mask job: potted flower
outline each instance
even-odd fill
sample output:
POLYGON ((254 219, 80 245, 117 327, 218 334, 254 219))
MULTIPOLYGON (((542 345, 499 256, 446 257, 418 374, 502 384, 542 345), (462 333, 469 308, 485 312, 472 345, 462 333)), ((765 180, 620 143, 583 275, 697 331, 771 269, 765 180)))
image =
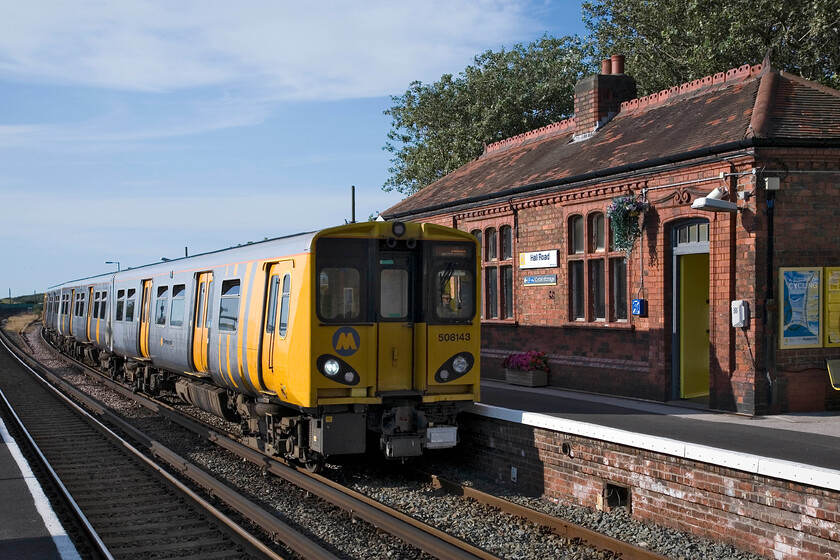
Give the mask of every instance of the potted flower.
POLYGON ((511 354, 504 359, 503 364, 505 371, 505 378, 507 383, 534 387, 547 385, 548 363, 548 359, 545 352, 530 351, 531 352, 517 353, 511 354))
POLYGON ((632 193, 613 198, 613 202, 607 207, 607 215, 613 235, 613 246, 615 250, 623 251, 629 257, 636 240, 640 238, 642 233, 640 218, 648 208, 648 202, 638 199, 632 193))

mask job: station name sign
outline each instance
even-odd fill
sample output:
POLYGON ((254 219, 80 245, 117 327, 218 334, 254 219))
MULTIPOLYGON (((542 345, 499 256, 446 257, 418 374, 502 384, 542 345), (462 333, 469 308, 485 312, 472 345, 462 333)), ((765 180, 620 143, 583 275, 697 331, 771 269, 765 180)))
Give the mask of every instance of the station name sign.
POLYGON ((549 251, 526 252, 519 254, 519 263, 520 269, 549 268, 558 266, 557 256, 558 252, 557 250, 547 250, 549 251))

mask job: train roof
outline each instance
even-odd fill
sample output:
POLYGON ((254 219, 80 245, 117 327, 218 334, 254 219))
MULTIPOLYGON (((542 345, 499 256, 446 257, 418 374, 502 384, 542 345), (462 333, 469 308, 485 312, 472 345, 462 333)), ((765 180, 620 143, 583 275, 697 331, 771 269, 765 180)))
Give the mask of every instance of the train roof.
POLYGON ((206 252, 184 257, 170 259, 160 262, 130 267, 117 272, 110 272, 68 281, 49 287, 46 291, 56 291, 66 287, 99 284, 133 277, 137 271, 153 273, 158 269, 169 270, 173 266, 180 266, 186 263, 196 268, 218 266, 218 256, 227 255, 237 259, 246 260, 256 260, 266 258, 265 249, 271 250, 271 254, 283 255, 309 252, 311 241, 319 232, 314 231, 289 235, 206 252))

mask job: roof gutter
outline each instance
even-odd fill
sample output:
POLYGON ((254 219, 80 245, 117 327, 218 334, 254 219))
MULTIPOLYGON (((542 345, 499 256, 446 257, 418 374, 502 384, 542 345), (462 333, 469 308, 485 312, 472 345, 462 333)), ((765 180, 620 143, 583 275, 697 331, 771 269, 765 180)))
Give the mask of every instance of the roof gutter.
POLYGON ((451 202, 442 203, 391 214, 382 213, 384 219, 400 219, 410 216, 444 210, 451 207, 477 203, 497 199, 509 198, 513 196, 554 187, 558 187, 591 180, 672 164, 747 148, 786 147, 815 148, 833 148, 840 147, 840 138, 810 139, 778 138, 762 138, 754 137, 675 154, 632 163, 564 178, 518 186, 497 192, 470 197, 451 202))

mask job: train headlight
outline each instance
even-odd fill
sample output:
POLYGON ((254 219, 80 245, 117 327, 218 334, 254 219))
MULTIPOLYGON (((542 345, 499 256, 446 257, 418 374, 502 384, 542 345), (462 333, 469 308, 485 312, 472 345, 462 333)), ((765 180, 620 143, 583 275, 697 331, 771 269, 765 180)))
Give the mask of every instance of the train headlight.
POLYGON ((454 355, 441 365, 435 374, 435 381, 438 383, 445 383, 453 381, 467 374, 475 366, 475 358, 470 352, 461 352, 454 355))
POLYGON ((316 367, 319 373, 331 381, 346 385, 354 386, 361 382, 361 378, 358 372, 349 364, 337 356, 327 354, 320 355, 316 362, 316 367))
POLYGON ((323 368, 326 375, 330 377, 334 377, 339 373, 340 369, 340 365, 338 361, 334 359, 328 359, 324 364, 323 368))
POLYGON ((469 364, 467 360, 463 356, 459 355, 454 359, 452 364, 453 368, 458 374, 462 374, 466 372, 469 368, 469 364))
POLYGON ((406 225, 403 223, 398 221, 393 223, 392 228, 392 233, 397 237, 403 236, 406 232, 406 225))

